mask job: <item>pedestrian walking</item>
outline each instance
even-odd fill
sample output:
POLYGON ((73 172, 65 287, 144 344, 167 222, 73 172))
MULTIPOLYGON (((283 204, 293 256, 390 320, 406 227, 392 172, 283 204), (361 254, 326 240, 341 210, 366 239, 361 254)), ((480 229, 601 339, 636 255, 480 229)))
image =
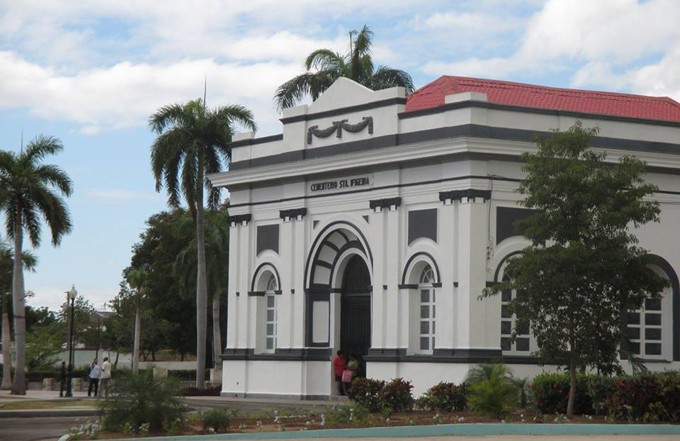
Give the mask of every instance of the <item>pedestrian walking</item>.
POLYGON ((89 370, 88 376, 89 380, 88 393, 88 397, 92 396, 92 394, 96 397, 98 393, 98 389, 101 373, 101 368, 98 364, 97 358, 95 358, 92 363, 89 370))
POLYGON ((108 357, 105 357, 101 366, 101 370, 99 382, 99 392, 98 396, 103 396, 108 397, 109 390, 111 377, 111 365, 109 361, 108 357))

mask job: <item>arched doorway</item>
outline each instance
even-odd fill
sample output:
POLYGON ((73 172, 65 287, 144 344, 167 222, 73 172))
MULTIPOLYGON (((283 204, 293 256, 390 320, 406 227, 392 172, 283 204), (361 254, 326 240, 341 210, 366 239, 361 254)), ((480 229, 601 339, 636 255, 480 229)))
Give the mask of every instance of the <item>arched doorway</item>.
POLYGON ((368 268, 364 260, 356 254, 348 262, 344 271, 341 296, 340 335, 340 346, 348 356, 352 354, 358 357, 361 363, 358 375, 363 377, 366 371, 363 357, 367 354, 371 344, 371 280, 368 268))

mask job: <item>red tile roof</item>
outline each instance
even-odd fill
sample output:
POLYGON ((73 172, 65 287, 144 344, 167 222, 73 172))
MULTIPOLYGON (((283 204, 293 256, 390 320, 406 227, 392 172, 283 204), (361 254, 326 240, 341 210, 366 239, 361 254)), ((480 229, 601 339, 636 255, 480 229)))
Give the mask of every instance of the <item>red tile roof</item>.
POLYGON ((444 96, 464 92, 479 92, 486 93, 489 102, 493 103, 524 107, 569 111, 636 118, 680 122, 680 103, 666 97, 655 97, 629 94, 568 89, 541 86, 503 81, 452 76, 443 76, 417 90, 407 98, 406 111, 413 111, 433 108, 444 105, 444 96))

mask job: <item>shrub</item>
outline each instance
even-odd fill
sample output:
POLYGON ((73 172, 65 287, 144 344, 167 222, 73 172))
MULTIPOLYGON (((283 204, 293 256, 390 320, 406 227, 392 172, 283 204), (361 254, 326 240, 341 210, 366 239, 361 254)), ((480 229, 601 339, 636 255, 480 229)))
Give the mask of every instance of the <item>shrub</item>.
POLYGON ((515 405, 518 397, 518 390, 507 367, 503 363, 489 365, 483 365, 472 369, 468 376, 469 387, 468 402, 469 407, 474 411, 481 412, 495 418, 499 418, 508 412, 510 408, 515 405))
POLYGON ((204 431, 208 431, 211 430, 217 433, 225 432, 230 428, 231 418, 231 413, 224 409, 218 408, 200 412, 200 417, 203 424, 204 431))
POLYGON ((467 402, 467 385, 464 384, 458 385, 448 382, 441 382, 436 385, 431 387, 424 395, 417 400, 417 405, 422 408, 428 410, 435 410, 448 412, 464 410, 467 402))
MULTIPOLYGON (((537 409, 541 414, 547 414, 566 413, 568 401, 570 385, 569 375, 566 373, 544 373, 535 377, 531 385, 531 389, 537 409)), ((588 393, 588 384, 587 377, 583 375, 577 376, 576 394, 574 408, 574 414, 589 414, 594 414, 591 397, 588 393)))
POLYGON ((364 407, 371 412, 376 412, 381 410, 381 405, 382 391, 385 385, 385 381, 365 378, 355 378, 352 382, 349 390, 348 391, 348 398, 364 407))
POLYGON ((591 400, 593 413, 597 415, 608 415, 611 399, 615 391, 618 378, 599 375, 590 375, 586 377, 587 387, 587 393, 591 400))
POLYGON ((610 416, 620 419, 624 419, 630 421, 657 421, 666 419, 665 410, 663 403, 663 390, 655 375, 643 375, 641 376, 625 378, 620 379, 616 385, 616 389, 611 399, 610 416))
POLYGON ((208 387, 207 388, 199 389, 195 387, 186 387, 181 390, 181 394, 184 396, 220 396, 221 392, 221 384, 216 386, 208 387))
POLYGON ((379 406, 381 410, 385 412, 401 412, 411 410, 414 403, 414 399, 411 392, 413 387, 410 382, 406 381, 401 378, 394 378, 382 388, 379 406))
POLYGON ((680 422, 680 371, 670 371, 658 374, 657 373, 658 380, 661 386, 663 397, 663 403, 665 406, 667 411, 668 417, 667 421, 674 422, 680 422))
POLYGON ((118 370, 116 378, 112 380, 109 397, 98 401, 104 429, 111 431, 125 431, 136 433, 149 431, 154 432, 176 426, 178 420, 183 420, 185 409, 184 405, 178 396, 179 388, 178 382, 170 378, 160 378, 154 377, 152 370, 144 370, 135 375, 126 370, 118 370))

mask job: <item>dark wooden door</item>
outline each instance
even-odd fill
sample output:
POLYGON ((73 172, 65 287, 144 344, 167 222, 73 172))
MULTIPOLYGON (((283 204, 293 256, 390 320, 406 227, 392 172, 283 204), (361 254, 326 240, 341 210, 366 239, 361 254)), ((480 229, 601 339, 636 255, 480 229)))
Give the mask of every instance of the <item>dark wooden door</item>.
POLYGON ((354 256, 348 263, 345 272, 341 301, 341 331, 340 346, 347 356, 353 354, 361 361, 358 375, 365 376, 365 364, 362 357, 367 354, 371 343, 371 295, 370 276, 365 262, 359 256, 354 256))

